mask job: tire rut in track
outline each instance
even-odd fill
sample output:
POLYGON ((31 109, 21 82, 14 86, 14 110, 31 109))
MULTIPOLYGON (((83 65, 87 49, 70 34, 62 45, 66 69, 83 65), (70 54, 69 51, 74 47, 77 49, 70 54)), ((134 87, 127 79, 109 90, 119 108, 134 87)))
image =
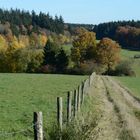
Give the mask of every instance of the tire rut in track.
POLYGON ((117 108, 118 112, 120 115, 123 122, 122 128, 124 129, 121 131, 125 133, 122 133, 122 137, 120 139, 126 138, 125 139, 127 140, 129 136, 130 138, 131 136, 130 140, 137 139, 135 140, 140 140, 140 122, 136 117, 134 113, 134 109, 140 109, 140 105, 138 101, 132 96, 123 88, 109 77, 103 77, 103 79, 107 88, 108 88, 111 98, 112 99, 114 103, 117 108))
POLYGON ((102 116, 98 123, 98 124, 94 130, 93 134, 95 134, 97 134, 90 138, 92 139, 95 140, 118 140, 119 138, 120 128, 118 116, 117 117, 115 110, 114 112, 114 107, 112 102, 108 100, 106 88, 101 77, 100 76, 96 76, 96 83, 94 83, 92 88, 91 89, 91 94, 96 97, 94 98, 98 98, 102 101, 99 106, 102 111, 102 116), (96 130, 96 133, 95 132, 96 130))
POLYGON ((134 107, 135 108, 139 109, 140 111, 140 103, 139 99, 138 99, 135 97, 133 95, 130 91, 118 83, 116 82, 111 78, 107 77, 107 78, 110 82, 111 84, 112 82, 112 86, 117 88, 119 92, 123 95, 129 105, 134 107))

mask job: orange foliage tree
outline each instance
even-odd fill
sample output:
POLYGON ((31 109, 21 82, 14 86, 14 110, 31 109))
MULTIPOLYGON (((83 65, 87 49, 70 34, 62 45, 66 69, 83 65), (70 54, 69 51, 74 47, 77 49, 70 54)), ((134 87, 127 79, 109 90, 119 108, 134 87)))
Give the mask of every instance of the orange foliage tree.
POLYGON ((133 49, 140 49, 140 28, 133 27, 129 26, 121 26, 117 28, 116 33, 116 38, 123 47, 133 49))
POLYGON ((108 38, 103 38, 99 43, 97 46, 97 58, 96 58, 98 63, 102 64, 107 67, 107 72, 108 72, 114 68, 117 63, 118 63, 120 59, 120 54, 119 56, 120 51, 120 47, 119 44, 112 40, 108 38))

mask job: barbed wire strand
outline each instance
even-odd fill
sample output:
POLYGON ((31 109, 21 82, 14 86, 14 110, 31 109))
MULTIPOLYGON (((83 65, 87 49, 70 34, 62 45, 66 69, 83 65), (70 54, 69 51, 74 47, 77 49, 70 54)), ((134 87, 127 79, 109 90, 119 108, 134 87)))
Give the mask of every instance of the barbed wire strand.
POLYGON ((17 130, 18 131, 8 132, 0 131, 0 137, 5 137, 11 135, 17 134, 21 133, 26 132, 31 128, 32 128, 37 125, 39 125, 37 123, 35 124, 33 124, 25 129, 17 130))

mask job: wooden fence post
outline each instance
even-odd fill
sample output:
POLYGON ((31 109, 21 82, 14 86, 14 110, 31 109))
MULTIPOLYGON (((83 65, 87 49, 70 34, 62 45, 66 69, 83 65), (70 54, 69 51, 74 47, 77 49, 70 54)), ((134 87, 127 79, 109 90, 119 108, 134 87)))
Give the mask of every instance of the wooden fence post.
POLYGON ((89 75, 89 88, 91 84, 91 79, 89 75))
POLYGON ((71 110, 72 96, 72 92, 70 92, 72 91, 68 92, 67 99, 67 122, 69 123, 71 120, 71 110))
POLYGON ((78 94, 77 90, 74 90, 74 117, 76 117, 77 113, 77 92, 78 94))
POLYGON ((62 114, 63 110, 62 103, 62 97, 57 97, 57 118, 58 126, 60 130, 61 133, 62 131, 62 123, 63 119, 62 116, 63 118, 62 114))
POLYGON ((84 89, 84 94, 87 94, 87 89, 89 88, 88 85, 88 80, 87 78, 84 82, 84 87, 83 91, 84 89))
POLYGON ((43 119, 42 112, 34 112, 34 122, 33 120, 34 124, 34 140, 43 140, 43 119))
POLYGON ((81 100, 81 85, 78 86, 78 91, 77 104, 77 108, 78 112, 80 112, 81 100))
POLYGON ((83 104, 84 100, 84 88, 85 82, 86 81, 82 82, 81 93, 81 104, 83 104))
POLYGON ((92 72, 91 77, 91 85, 93 82, 94 72, 93 74, 92 72))

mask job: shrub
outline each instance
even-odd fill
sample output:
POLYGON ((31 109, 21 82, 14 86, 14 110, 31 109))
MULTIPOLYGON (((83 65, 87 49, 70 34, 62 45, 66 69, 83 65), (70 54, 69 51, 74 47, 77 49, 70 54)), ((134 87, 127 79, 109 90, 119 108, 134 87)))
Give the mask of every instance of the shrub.
POLYGON ((45 65, 41 67, 39 71, 42 73, 55 73, 56 72, 56 68, 54 66, 50 65, 45 65))
POLYGON ((134 59, 139 59, 140 57, 140 55, 134 55, 134 59))
POLYGON ((49 136, 49 138, 47 139, 52 140, 58 140, 60 139, 59 136, 61 135, 61 138, 63 140, 87 140, 91 139, 91 136, 93 139, 93 134, 96 133, 92 131, 96 128, 96 127, 98 123, 99 118, 96 117, 93 113, 89 112, 85 115, 85 116, 81 114, 82 115, 77 117, 79 118, 77 120, 73 120, 73 121, 69 123, 69 125, 64 124, 63 126, 63 130, 61 134, 59 130, 57 126, 57 125, 53 127, 54 128, 50 131, 49 136))
POLYGON ((122 61, 116 66, 115 70, 109 72, 109 75, 120 76, 136 76, 134 70, 133 72, 131 61, 122 61))
POLYGON ((101 74, 105 71, 105 67, 102 65, 98 64, 93 61, 87 61, 85 62, 80 64, 80 66, 76 66, 73 68, 69 69, 68 73, 71 74, 75 74, 82 75, 80 74, 85 75, 89 75, 94 72, 98 73, 96 74, 101 74))

